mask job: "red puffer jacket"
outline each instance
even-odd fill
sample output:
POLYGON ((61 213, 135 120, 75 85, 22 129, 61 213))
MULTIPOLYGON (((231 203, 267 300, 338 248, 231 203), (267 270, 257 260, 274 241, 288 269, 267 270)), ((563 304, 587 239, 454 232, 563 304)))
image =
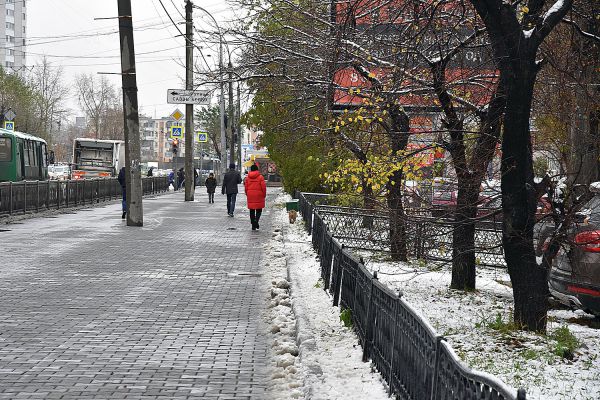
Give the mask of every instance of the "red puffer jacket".
POLYGON ((248 209, 261 209, 265 208, 266 186, 265 180, 259 171, 250 171, 248 175, 244 181, 245 191, 247 198, 248 209))

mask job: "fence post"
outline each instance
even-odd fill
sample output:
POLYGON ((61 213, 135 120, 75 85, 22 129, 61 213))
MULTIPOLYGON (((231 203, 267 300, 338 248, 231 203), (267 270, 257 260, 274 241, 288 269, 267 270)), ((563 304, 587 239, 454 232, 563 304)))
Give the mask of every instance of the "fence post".
POLYGON ((24 200, 23 213, 26 214, 27 212, 27 182, 25 179, 23 182, 24 196, 24 200))
POLYGON ((341 244, 341 249, 339 253, 339 257, 336 258, 339 265, 339 270, 341 267, 341 271, 338 271, 338 274, 335 275, 335 281, 333 297, 333 306, 338 306, 341 287, 342 277, 344 269, 344 264, 340 261, 343 257, 344 244, 341 244))
POLYGON ((36 212, 39 212, 40 194, 39 190, 39 180, 36 180, 36 212))
POLYGON ((431 385, 430 400, 434 400, 436 397, 438 386, 438 378, 440 366, 441 341, 445 338, 439 335, 435 337, 436 342, 435 347, 435 351, 434 368, 431 385))
POLYGON ((392 337, 390 351, 389 373, 388 380, 389 396, 391 396, 393 392, 393 387, 392 383, 394 374, 393 375, 394 367, 394 354, 395 342, 397 333, 398 315, 398 309, 400 306, 400 300, 403 295, 403 293, 400 289, 398 293, 398 298, 396 302, 394 311, 393 316, 393 322, 392 337))
POLYGON ((50 180, 45 181, 47 182, 46 200, 46 209, 49 210, 50 206, 50 180))
POLYGON ((526 400, 526 393, 525 389, 521 389, 523 388, 519 389, 518 388, 517 395, 517 400, 526 400))
POLYGON ((12 215, 13 205, 13 182, 9 182, 9 215, 12 215))
MULTIPOLYGON (((373 303, 373 297, 374 281, 378 280, 377 271, 374 271, 371 281, 367 311, 365 333, 365 341, 363 345, 363 352, 362 361, 365 362, 369 359, 370 352, 370 348, 372 344, 373 337, 373 333, 375 321, 375 315, 373 303)), ((356 292, 356 285, 355 287, 355 294, 356 292)))

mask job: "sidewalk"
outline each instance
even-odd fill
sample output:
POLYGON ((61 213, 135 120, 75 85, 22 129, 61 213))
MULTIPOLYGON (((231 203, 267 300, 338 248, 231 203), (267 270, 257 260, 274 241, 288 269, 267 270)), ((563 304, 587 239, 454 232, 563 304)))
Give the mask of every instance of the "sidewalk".
POLYGON ((263 273, 260 261, 264 254, 261 244, 270 236, 269 209, 263 214, 260 231, 251 231, 244 195, 240 193, 234 219, 226 215, 225 197, 217 193, 214 204, 208 204, 204 188, 197 188, 195 203, 184 202, 182 191, 144 199, 144 228, 127 227, 120 214, 120 204, 112 204, 57 216, 37 217, 1 227, 0 238, 0 399, 43 398, 136 398, 263 399, 267 370, 267 341, 261 316, 265 310, 263 273))

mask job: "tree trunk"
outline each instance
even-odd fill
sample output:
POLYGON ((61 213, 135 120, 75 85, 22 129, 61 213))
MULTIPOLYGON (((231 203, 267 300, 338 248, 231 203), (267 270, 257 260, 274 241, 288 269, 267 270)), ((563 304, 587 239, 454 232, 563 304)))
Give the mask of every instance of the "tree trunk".
POLYGON ((504 132, 502 144, 502 181, 503 243, 505 258, 513 287, 514 305, 514 321, 524 329, 544 332, 546 328, 548 290, 546 272, 536 261, 533 242, 533 228, 535 224, 536 202, 529 121, 536 70, 533 57, 521 56, 522 64, 512 67, 512 77, 508 88, 504 132))
POLYGON ((476 232, 475 220, 477 213, 477 205, 479 190, 479 183, 472 178, 458 179, 458 190, 457 205, 454 222, 452 243, 453 243, 451 288, 461 290, 474 290, 476 283, 475 230, 476 232))
POLYGON ((387 204, 390 211, 389 222, 389 231, 391 256, 394 261, 408 261, 408 256, 406 242, 406 220, 402 202, 402 191, 401 184, 403 177, 402 169, 399 169, 389 178, 395 184, 388 184, 387 204))

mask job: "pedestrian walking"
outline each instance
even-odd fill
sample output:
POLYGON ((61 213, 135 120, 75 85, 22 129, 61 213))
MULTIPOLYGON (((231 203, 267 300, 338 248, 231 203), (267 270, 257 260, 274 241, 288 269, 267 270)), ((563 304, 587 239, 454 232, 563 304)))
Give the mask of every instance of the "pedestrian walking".
POLYGON ((152 177, 153 175, 153 171, 154 167, 150 167, 148 171, 147 172, 147 177, 152 177))
MULTIPOLYGON (((174 191, 176 189, 174 180, 175 178, 175 174, 173 170, 170 170, 168 174, 168 181, 169 187, 172 186, 174 191)), ((171 190, 170 188, 169 190, 171 190)))
POLYGON ((178 181, 177 185, 177 189, 181 189, 183 187, 185 179, 185 172, 183 167, 178 170, 177 175, 178 181))
POLYGON ((250 219, 252 226, 252 230, 256 230, 259 229, 259 222, 264 206, 265 208, 266 188, 266 183, 263 176, 259 173, 257 165, 252 165, 248 174, 244 181, 245 193, 247 197, 247 205, 250 212, 250 219))
POLYGON ((235 170, 235 164, 231 163, 229 166, 229 171, 224 175, 223 179, 222 190, 222 194, 227 194, 227 212, 230 217, 233 217, 235 208, 237 194, 238 192, 238 184, 242 183, 241 177, 240 173, 235 170))
POLYGON ((217 184, 217 182, 215 178, 213 173, 210 173, 208 177, 205 181, 205 185, 207 190, 208 195, 209 203, 214 203, 214 196, 217 184))
POLYGON ((122 219, 125 219, 127 211, 126 194, 126 168, 122 167, 119 172, 118 175, 118 181, 121 186, 122 190, 122 219))

